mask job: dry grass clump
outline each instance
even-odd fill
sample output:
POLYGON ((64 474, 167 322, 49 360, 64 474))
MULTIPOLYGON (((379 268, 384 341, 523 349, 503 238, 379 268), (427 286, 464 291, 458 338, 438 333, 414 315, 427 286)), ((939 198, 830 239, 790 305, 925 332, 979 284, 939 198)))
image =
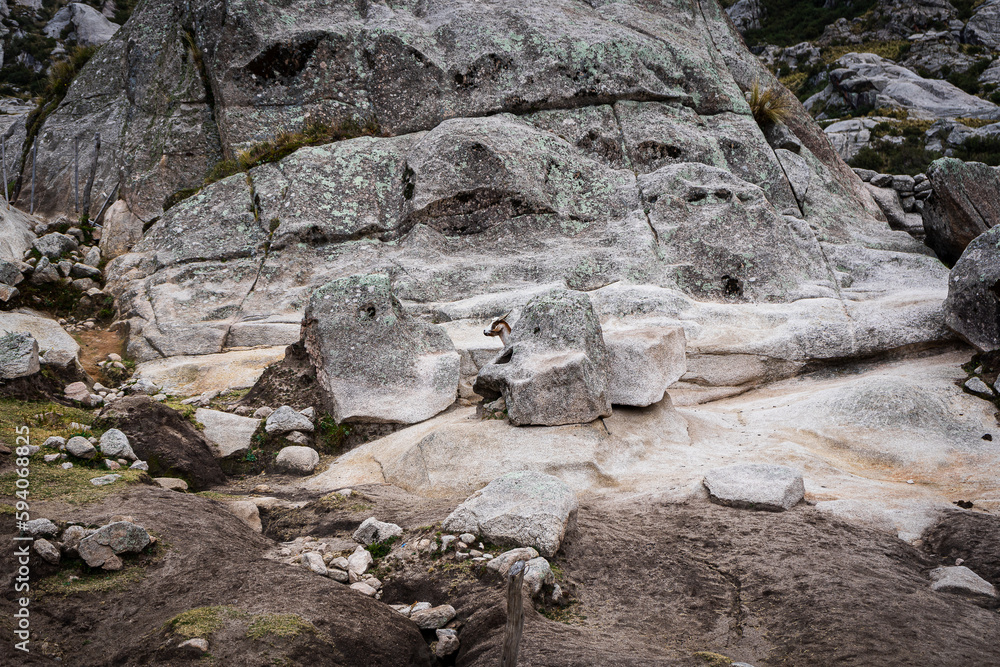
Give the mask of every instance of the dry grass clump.
POLYGON ((764 89, 759 80, 755 80, 749 93, 748 100, 754 119, 762 127, 774 124, 782 121, 790 115, 793 107, 792 98, 781 86, 777 85, 764 89))

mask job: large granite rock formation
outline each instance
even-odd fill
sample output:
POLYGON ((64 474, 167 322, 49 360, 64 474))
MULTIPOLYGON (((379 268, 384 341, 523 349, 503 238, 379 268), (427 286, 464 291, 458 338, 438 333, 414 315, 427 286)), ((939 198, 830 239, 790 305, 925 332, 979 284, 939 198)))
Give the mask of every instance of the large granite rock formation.
POLYGON ((1000 226, 996 226, 972 241, 953 268, 950 276, 948 297, 944 305, 948 325, 970 343, 982 351, 1000 350, 1000 226))
POLYGON ((933 187, 933 193, 926 203, 923 213, 924 226, 927 243, 943 261, 952 266, 973 239, 1000 223, 1000 170, 981 163, 967 162, 952 158, 942 158, 932 163, 927 173, 933 187))
MULTIPOLYGON (((135 247, 108 265, 109 286, 129 327, 129 350, 139 361, 295 342, 308 295, 322 283, 358 273, 384 273, 404 307, 420 317, 476 326, 556 285, 589 292, 600 319, 619 319, 631 326, 683 326, 688 339, 688 375, 696 386, 746 382, 791 371, 814 358, 839 358, 946 338, 940 311, 946 272, 917 242, 890 229, 869 194, 800 106, 785 120, 799 150, 772 149, 743 98, 755 79, 775 81, 745 47, 716 3, 646 5, 635 2, 588 5, 562 0, 541 9, 531 2, 451 2, 323 7, 299 1, 242 12, 241 5, 211 5, 178 15, 202 53, 221 150, 232 151, 282 128, 296 130, 309 120, 376 122, 381 134, 310 148, 211 185, 165 212, 135 247), (736 374, 719 366, 719 354, 737 354, 747 362, 736 374)), ((150 107, 166 87, 147 70, 132 69, 143 84, 124 96, 111 69, 114 58, 135 58, 145 50, 124 51, 123 40, 137 39, 130 21, 90 64, 42 132, 54 142, 71 117, 81 127, 96 127, 112 117, 85 110, 84 93, 98 75, 116 114, 149 97, 147 128, 185 127, 178 137, 209 137, 208 107, 194 99, 199 79, 190 77, 193 105, 150 107)), ((174 157, 207 165, 207 149, 190 150, 158 154, 155 169, 147 146, 128 168, 123 197, 132 211, 147 220, 160 212, 152 193, 167 194, 185 184, 169 178, 174 157)), ((164 45, 164 68, 188 63, 166 39, 166 28, 144 43, 164 45)), ((173 10, 158 0, 140 6, 148 31, 173 10)), ((39 147, 40 178, 51 178, 55 145, 44 138, 39 147)), ((127 125, 123 141, 137 142, 140 123, 127 125)), ((64 210, 67 202, 49 198, 45 212, 64 210)), ((119 173, 110 159, 98 174, 119 173)))

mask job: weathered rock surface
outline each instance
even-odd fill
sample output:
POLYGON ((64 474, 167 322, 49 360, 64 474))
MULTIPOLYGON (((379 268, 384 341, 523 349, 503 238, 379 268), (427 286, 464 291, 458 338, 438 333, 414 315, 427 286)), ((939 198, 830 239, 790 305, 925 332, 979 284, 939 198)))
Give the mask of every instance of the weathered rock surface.
POLYGON ((963 338, 980 350, 989 351, 1000 349, 1000 227, 994 227, 972 240, 950 273, 948 296, 944 305, 946 321, 951 328, 963 338))
POLYGON ((517 425, 541 425, 550 426, 575 423, 586 423, 611 414, 611 397, 609 393, 609 361, 600 323, 586 294, 564 290, 553 290, 528 302, 510 333, 507 345, 493 362, 480 369, 474 388, 477 393, 489 399, 504 397, 510 423, 517 425))
POLYGON ((280 435, 294 431, 304 431, 311 432, 315 429, 311 420, 288 405, 280 407, 269 415, 266 419, 265 424, 265 430, 267 433, 280 435))
MULTIPOLYGON (((32 220, 29 216, 17 209, 2 207, 0 211, 0 260, 8 262, 20 262, 26 252, 32 248, 36 237, 32 230, 32 220)), ((10 159, 10 151, 8 150, 7 158, 10 159)), ((14 169, 7 173, 17 173, 14 169)))
POLYGON ((622 329, 602 329, 608 356, 608 391, 611 404, 644 407, 661 401, 667 388, 682 377, 687 370, 685 356, 686 340, 682 327, 668 328, 622 329))
POLYGON ((85 438, 81 436, 74 436, 69 439, 66 444, 66 451, 70 454, 79 458, 92 459, 96 457, 97 451, 93 444, 85 438))
POLYGON ((195 420, 204 426, 203 434, 218 458, 224 458, 243 455, 251 448, 252 438, 261 420, 203 408, 198 408, 195 414, 195 420))
POLYGON ((967 567, 961 566, 938 567, 929 573, 932 581, 931 589, 935 591, 962 595, 971 598, 979 604, 986 606, 995 606, 998 599, 997 591, 994 586, 967 567))
POLYGON ((79 245, 77 241, 74 237, 57 232, 53 232, 37 238, 34 242, 34 248, 51 261, 55 261, 59 259, 64 255, 70 252, 78 249, 79 245))
POLYGON ((124 200, 118 200, 109 207, 103 219, 103 229, 99 244, 100 250, 104 257, 110 260, 129 252, 142 238, 143 221, 131 212, 124 200))
POLYGON ((107 569, 119 569, 122 561, 115 559, 119 554, 128 553, 138 553, 150 544, 150 538, 145 529, 129 522, 122 521, 106 525, 80 541, 77 548, 80 557, 91 567, 103 567, 107 569), (117 568, 108 567, 109 562, 113 564, 117 560, 117 568))
POLYGON ((1000 0, 988 0, 977 5, 974 13, 964 28, 963 35, 968 43, 986 46, 995 49, 1000 49, 1000 0))
POLYGON ((225 477, 209 445, 200 431, 178 412, 144 395, 125 397, 104 408, 99 415, 101 422, 119 429, 128 435, 133 450, 138 458, 148 462, 151 476, 171 476, 182 477, 190 482, 195 491, 225 482, 225 477))
POLYGON ((318 380, 328 395, 331 412, 338 423, 355 422, 415 423, 431 417, 455 402, 459 377, 459 356, 444 329, 418 320, 407 313, 392 292, 389 278, 384 275, 357 275, 328 283, 317 289, 310 297, 303 325, 304 344, 316 370, 318 380))
POLYGON ((130 461, 135 461, 137 458, 131 447, 127 436, 121 431, 115 428, 106 431, 101 437, 99 443, 100 451, 105 455, 114 458, 123 458, 130 461))
POLYGON ((463 502, 442 524, 442 529, 454 532, 469 532, 497 544, 521 547, 531 546, 544 556, 552 556, 557 552, 566 532, 574 526, 578 504, 574 492, 563 482, 553 476, 525 471, 509 473, 495 480, 463 502))
POLYGON ((262 532, 262 525, 257 504, 249 500, 243 501, 231 501, 224 503, 225 508, 233 514, 249 527, 257 532, 262 532))
POLYGON ((60 38, 71 39, 81 46, 99 46, 110 40, 120 26, 109 21, 97 10, 85 4, 73 2, 58 10, 45 27, 44 32, 47 37, 55 39, 60 38))
POLYGON ((0 312, 0 335, 11 332, 18 333, 29 333, 37 342, 40 353, 41 364, 52 365, 63 368, 73 365, 76 362, 81 346, 54 320, 29 310, 0 312))
POLYGON ((38 343, 30 333, 14 333, 0 333, 0 380, 14 379, 31 375, 38 372, 40 368, 38 343))
POLYGON ((946 264, 953 265, 973 239, 1000 223, 1000 199, 995 194, 1000 191, 1000 171, 983 163, 967 162, 952 158, 942 158, 931 164, 927 174, 933 187, 933 193, 926 203, 923 214, 927 243, 946 264))
POLYGON ((368 517, 359 527, 352 536, 354 540, 366 546, 392 538, 402 537, 403 531, 401 527, 395 524, 379 521, 373 517, 368 517))
POLYGON ((773 511, 788 510, 804 498, 804 487, 802 474, 786 466, 762 464, 738 464, 711 470, 705 475, 704 484, 713 500, 722 504, 740 508, 773 511))
POLYGON ((281 449, 276 456, 274 464, 276 469, 283 472, 300 475, 305 475, 312 474, 319 462, 319 455, 315 450, 310 447, 298 446, 289 446, 281 449))

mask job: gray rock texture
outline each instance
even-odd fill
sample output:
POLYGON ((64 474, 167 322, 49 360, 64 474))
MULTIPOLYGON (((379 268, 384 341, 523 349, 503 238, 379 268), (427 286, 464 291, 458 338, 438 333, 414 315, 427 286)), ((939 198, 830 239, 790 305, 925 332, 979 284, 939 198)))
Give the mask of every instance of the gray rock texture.
POLYGON ((132 449, 126 435, 118 429, 112 428, 105 432, 101 437, 99 443, 99 449, 105 455, 114 458, 123 458, 134 462, 137 458, 132 449))
POLYGON ((804 498, 804 488, 802 475, 796 471, 785 466, 766 464, 738 464, 710 470, 705 476, 704 484, 713 500, 721 504, 740 508, 771 511, 779 511, 788 510, 804 498))
POLYGON ((195 420, 204 426, 204 436, 218 458, 224 458, 243 455, 250 449, 253 435, 259 426, 261 420, 204 408, 198 408, 195 414, 195 420))
MULTIPOLYGON (((411 317, 392 293, 389 278, 384 275, 357 275, 325 284, 311 295, 303 324, 304 341, 322 388, 326 391, 332 414, 338 422, 370 422, 415 423, 431 417, 451 405, 456 399, 459 376, 459 356, 443 328, 411 317)), ((280 410, 268 418, 269 425, 280 410)))
POLYGON ((40 371, 39 352, 39 347, 37 342, 31 334, 27 333, 0 333, 0 379, 7 380, 32 375, 40 371))
POLYGON ((504 397, 510 421, 516 425, 556 425, 588 422, 611 414, 611 399, 608 389, 609 366, 607 352, 600 323, 586 294, 565 290, 554 290, 529 300, 509 335, 507 345, 494 361, 480 369, 474 388, 477 393, 489 399, 504 397))
POLYGON ((1000 223, 1000 171, 981 163, 966 162, 953 158, 942 158, 931 164, 927 174, 933 187, 933 193, 927 201, 922 213, 927 243, 946 264, 953 265, 971 241, 984 232, 1000 223))
POLYGON ((294 431, 305 431, 312 432, 314 427, 310 419, 286 405, 280 407, 269 415, 265 422, 265 430, 267 433, 280 435, 294 431))
POLYGON ((276 469, 283 472, 300 475, 307 475, 312 473, 315 469, 319 462, 319 456, 316 450, 309 447, 299 446, 289 446, 281 449, 276 456, 274 464, 276 469))
POLYGON ((985 351, 1000 350, 1000 227, 993 228, 972 240, 950 273, 948 297, 943 305, 948 326, 976 348, 985 351))
POLYGON ((76 239, 70 236, 57 232, 53 232, 37 238, 34 242, 34 248, 51 261, 57 260, 65 254, 78 249, 78 243, 76 239))
POLYGON ((963 34, 968 43, 986 46, 995 49, 1000 49, 1000 0, 987 0, 976 7, 975 12, 966 25, 963 34))
POLYGON ((56 321, 33 311, 8 311, 0 312, 0 336, 9 333, 28 333, 37 341, 41 363, 62 368, 72 367, 76 362, 80 349, 80 345, 56 321))
POLYGON ((66 38, 74 40, 79 46, 99 46, 109 41, 118 29, 119 25, 111 22, 97 10, 85 4, 73 2, 58 10, 51 20, 45 25, 44 34, 48 37, 59 40, 65 32, 66 38))
POLYGON ((375 517, 370 517, 363 522, 353 534, 353 539, 361 544, 366 546, 392 538, 402 537, 403 531, 401 527, 395 524, 378 521, 375 517))
POLYGON ((679 327, 631 329, 604 329, 603 334, 608 356, 608 391, 611 404, 633 406, 647 406, 662 400, 667 388, 679 379, 686 371, 685 345, 686 341, 683 329, 679 327))
POLYGON ((471 496, 450 514, 442 524, 442 529, 451 532, 470 532, 496 544, 535 548, 542 556, 552 556, 557 552, 566 532, 574 527, 578 505, 575 494, 566 484, 557 478, 540 473, 525 471, 509 473, 498 478, 471 496))
POLYGON ((142 239, 143 221, 131 212, 124 200, 118 200, 109 207, 103 219, 103 229, 100 241, 100 251, 109 260, 126 253, 142 239))
POLYGON ((91 567, 103 567, 115 556, 125 553, 140 553, 150 542, 150 538, 145 529, 129 522, 121 521, 106 525, 80 541, 77 548, 80 557, 91 567))
POLYGON ((930 572, 931 583, 931 589, 935 591, 956 594, 965 596, 984 606, 995 606, 999 594, 994 586, 967 567, 961 566, 948 566, 946 567, 938 567, 930 572))
POLYGON ((96 457, 97 451, 94 445, 85 438, 81 436, 74 436, 69 439, 66 444, 66 449, 68 453, 79 458, 92 459, 96 457))

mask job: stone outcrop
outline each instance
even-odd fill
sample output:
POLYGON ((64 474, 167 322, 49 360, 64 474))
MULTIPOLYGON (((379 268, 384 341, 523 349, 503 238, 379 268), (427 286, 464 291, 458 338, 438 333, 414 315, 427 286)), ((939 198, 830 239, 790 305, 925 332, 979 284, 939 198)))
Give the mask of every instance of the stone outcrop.
POLYGON ((575 494, 564 482, 552 476, 528 471, 510 472, 498 478, 471 496, 450 514, 442 524, 442 529, 454 532, 467 532, 499 545, 535 548, 543 556, 552 556, 557 552, 566 532, 574 527, 578 505, 575 494))
POLYGON ((90 6, 82 3, 73 2, 60 9, 45 26, 44 33, 48 38, 59 39, 66 35, 65 39, 71 39, 81 46, 98 46, 107 42, 116 33, 120 26, 111 22, 97 10, 90 6))
POLYGON ((953 265, 973 239, 1000 223, 1000 170, 978 162, 965 162, 952 158, 942 158, 933 163, 927 173, 933 188, 933 195, 928 199, 923 211, 923 219, 927 243, 946 264, 953 265))
POLYGON ((304 343, 316 370, 318 381, 328 396, 331 413, 338 422, 416 423, 436 414, 455 402, 459 377, 459 355, 443 329, 410 316, 392 293, 389 277, 383 275, 358 275, 328 283, 317 289, 310 297, 303 326, 304 343))
POLYGON ((683 329, 679 327, 663 328, 627 329, 603 329, 603 336, 608 355, 608 385, 609 399, 612 404, 644 407, 661 401, 667 388, 681 378, 686 371, 685 347, 686 341, 683 329))
POLYGON ((984 233, 972 241, 953 268, 950 276, 948 296, 944 305, 947 324, 964 339, 980 350, 989 351, 1000 349, 1000 225, 984 233))
POLYGON ((963 34, 965 39, 968 43, 985 46, 995 49, 1000 49, 1000 0, 987 0, 983 3, 978 3, 975 12, 966 25, 963 34))
POLYGON ((516 425, 556 425, 588 422, 611 414, 611 398, 608 385, 609 361, 600 323, 586 294, 564 290, 554 290, 529 301, 511 331, 506 347, 491 363, 480 369, 474 388, 477 393, 489 399, 503 397, 510 422, 516 425))
POLYGON ((260 424, 260 420, 210 409, 200 408, 195 411, 195 421, 204 426, 204 436, 218 458, 238 457, 248 452, 252 444, 252 437, 260 424))
POLYGON ((767 464, 738 464, 710 470, 705 476, 704 484, 713 500, 721 504, 739 508, 770 511, 779 511, 788 510, 802 500, 804 495, 804 487, 802 474, 786 466, 767 464))

